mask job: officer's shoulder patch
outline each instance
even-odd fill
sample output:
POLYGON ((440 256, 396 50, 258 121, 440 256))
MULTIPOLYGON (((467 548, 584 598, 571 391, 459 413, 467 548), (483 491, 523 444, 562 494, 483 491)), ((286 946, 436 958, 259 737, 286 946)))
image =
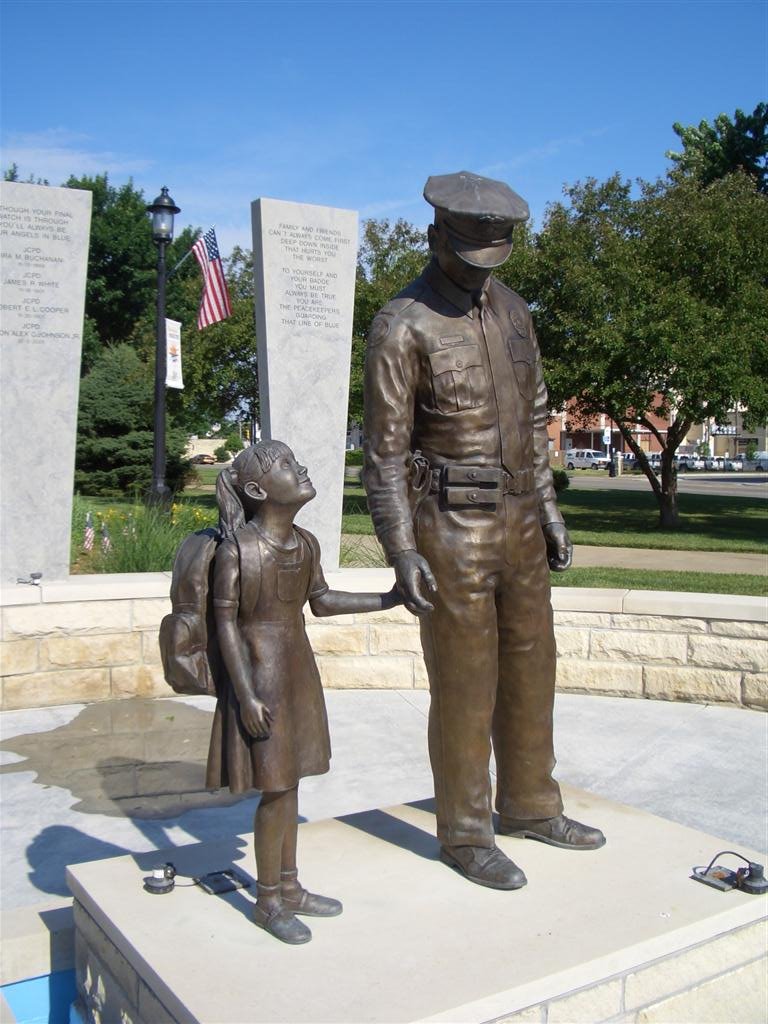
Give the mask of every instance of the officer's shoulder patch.
POLYGON ((380 312, 373 320, 369 329, 367 337, 367 343, 368 347, 373 347, 383 342, 390 332, 392 318, 391 314, 380 312))
POLYGON ((407 325, 398 322, 403 311, 413 304, 413 298, 397 297, 389 302, 377 314, 371 324, 367 337, 367 347, 374 347, 382 343, 389 335, 393 329, 397 330, 407 325))

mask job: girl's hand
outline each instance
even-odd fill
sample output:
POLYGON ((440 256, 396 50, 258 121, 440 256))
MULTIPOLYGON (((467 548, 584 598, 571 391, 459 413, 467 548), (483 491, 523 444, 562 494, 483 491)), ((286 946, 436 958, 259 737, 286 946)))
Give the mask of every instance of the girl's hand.
POLYGON ((272 715, 268 707, 254 696, 249 694, 243 699, 239 701, 241 719, 245 728, 249 735, 257 739, 265 739, 269 737, 272 723, 272 715))
POLYGON ((381 595, 381 604, 382 610, 386 610, 404 604, 404 600, 402 595, 398 588, 397 584, 395 584, 390 591, 381 595))

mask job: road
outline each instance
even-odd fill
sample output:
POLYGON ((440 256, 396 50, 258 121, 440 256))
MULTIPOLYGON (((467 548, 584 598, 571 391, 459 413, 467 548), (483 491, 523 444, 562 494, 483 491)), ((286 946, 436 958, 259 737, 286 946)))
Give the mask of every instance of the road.
MULTIPOLYGON (((733 473, 729 474, 717 473, 694 472, 678 474, 678 493, 768 499, 768 476, 764 473, 733 473)), ((650 483, 644 475, 626 474, 613 478, 609 477, 607 473, 574 470, 568 472, 571 487, 575 489, 602 490, 606 489, 650 491, 650 483)))

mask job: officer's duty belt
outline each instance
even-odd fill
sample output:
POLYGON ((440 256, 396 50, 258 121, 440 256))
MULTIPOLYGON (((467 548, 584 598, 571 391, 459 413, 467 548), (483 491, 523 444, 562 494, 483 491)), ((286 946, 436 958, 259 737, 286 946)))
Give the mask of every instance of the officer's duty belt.
POLYGON ((480 506, 497 505, 505 494, 522 495, 534 490, 534 473, 532 468, 521 469, 510 473, 500 467, 453 464, 445 464, 431 469, 431 493, 438 493, 443 504, 448 507, 476 505, 480 506))

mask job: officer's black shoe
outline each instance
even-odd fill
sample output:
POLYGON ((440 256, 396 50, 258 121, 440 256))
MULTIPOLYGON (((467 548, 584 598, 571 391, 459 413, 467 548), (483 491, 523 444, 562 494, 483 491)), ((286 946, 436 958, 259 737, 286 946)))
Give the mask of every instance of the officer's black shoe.
POLYGON ((471 846, 441 846, 440 859, 446 864, 454 868, 472 882, 487 887, 504 890, 519 889, 527 883, 526 875, 496 846, 490 848, 471 846))
POLYGON ((500 816, 498 834, 522 838, 531 838, 559 848, 581 850, 595 850, 605 845, 606 840, 604 834, 598 829, 579 823, 561 814, 555 817, 543 819, 512 819, 500 816))

